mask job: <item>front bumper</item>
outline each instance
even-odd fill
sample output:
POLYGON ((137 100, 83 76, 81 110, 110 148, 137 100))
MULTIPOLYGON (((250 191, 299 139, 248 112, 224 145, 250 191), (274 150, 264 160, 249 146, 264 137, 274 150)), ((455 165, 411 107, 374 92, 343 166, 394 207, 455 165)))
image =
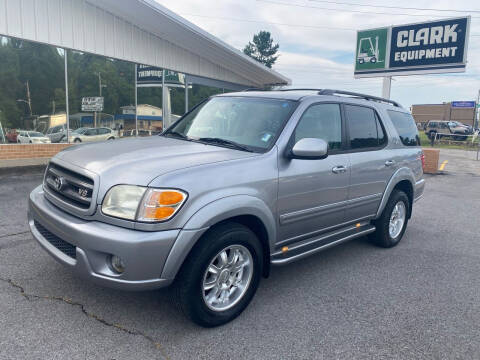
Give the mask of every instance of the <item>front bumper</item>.
POLYGON ((50 203, 44 196, 43 188, 39 186, 30 193, 28 216, 29 227, 34 237, 38 242, 51 256, 64 265, 70 268, 78 275, 101 285, 126 290, 147 290, 168 286, 174 278, 161 278, 161 274, 171 249, 181 230, 175 230, 152 232, 146 232, 124 228, 96 221, 86 221, 68 214, 50 203), (110 256, 113 254, 121 257, 125 264, 125 271, 121 274, 114 273, 110 265, 110 256), (56 245, 47 238, 54 238, 68 243, 64 245, 74 246, 73 257, 60 250, 61 246, 56 245), (51 235, 45 236, 46 232, 51 235))

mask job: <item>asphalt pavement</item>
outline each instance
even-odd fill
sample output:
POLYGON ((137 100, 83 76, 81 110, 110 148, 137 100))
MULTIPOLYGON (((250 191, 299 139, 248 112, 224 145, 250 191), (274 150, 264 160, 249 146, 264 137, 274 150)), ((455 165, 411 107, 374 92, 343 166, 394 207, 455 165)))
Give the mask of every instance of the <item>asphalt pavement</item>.
POLYGON ((26 214, 28 193, 42 180, 41 172, 15 175, 0 175, 0 359, 288 359, 478 359, 480 355, 480 170, 480 163, 467 159, 469 166, 457 166, 455 156, 442 155, 442 159, 449 159, 444 172, 435 176, 428 176, 425 197, 414 205, 414 213, 402 242, 394 249, 381 249, 370 245, 366 239, 358 239, 284 267, 273 268, 270 278, 263 280, 253 301, 244 313, 234 321, 219 328, 203 329, 187 321, 170 302, 170 290, 138 293, 123 292, 102 288, 79 279, 55 261, 36 244, 27 230, 26 214))

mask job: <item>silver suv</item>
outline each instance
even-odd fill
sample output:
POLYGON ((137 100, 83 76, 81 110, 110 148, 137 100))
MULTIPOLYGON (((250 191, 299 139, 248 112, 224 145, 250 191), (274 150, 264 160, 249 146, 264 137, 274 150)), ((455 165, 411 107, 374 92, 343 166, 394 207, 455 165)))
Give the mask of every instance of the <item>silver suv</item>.
POLYGON ((332 90, 250 91, 214 96, 193 109, 159 136, 73 146, 57 154, 49 163, 42 183, 29 196, 29 223, 32 234, 43 248, 60 262, 82 276, 99 284, 127 290, 155 289, 173 284, 180 308, 194 321, 203 326, 216 326, 230 321, 243 311, 254 296, 262 276, 267 277, 272 265, 283 265, 349 240, 366 235, 380 247, 396 246, 403 236, 415 202, 424 192, 423 157, 414 120, 408 112, 395 102, 361 94, 332 90))

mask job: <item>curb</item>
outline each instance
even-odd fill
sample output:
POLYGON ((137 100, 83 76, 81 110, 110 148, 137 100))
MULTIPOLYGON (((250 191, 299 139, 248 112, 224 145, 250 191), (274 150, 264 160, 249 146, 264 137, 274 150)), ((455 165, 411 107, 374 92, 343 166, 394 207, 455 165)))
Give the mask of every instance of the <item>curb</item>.
POLYGON ((42 174, 45 172, 46 166, 47 165, 41 164, 39 165, 28 165, 24 166, 4 167, 0 167, 0 176, 13 176, 38 174, 42 174))

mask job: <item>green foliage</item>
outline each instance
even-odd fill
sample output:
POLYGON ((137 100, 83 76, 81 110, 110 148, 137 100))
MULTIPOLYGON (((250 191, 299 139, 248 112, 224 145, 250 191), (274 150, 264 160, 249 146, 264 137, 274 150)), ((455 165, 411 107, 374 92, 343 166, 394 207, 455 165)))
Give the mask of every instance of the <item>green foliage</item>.
MULTIPOLYGON (((28 106, 25 102, 18 102, 17 99, 27 100, 26 81, 29 83, 33 116, 39 116, 62 112, 66 111, 66 104, 64 72, 64 50, 47 45, 34 43, 0 36, 0 120, 5 128, 20 128, 27 126, 25 120, 30 114, 28 106)), ((106 87, 101 89, 104 97, 104 113, 115 115, 120 113, 122 106, 135 105, 135 65, 129 62, 111 59, 95 55, 68 50, 69 111, 71 115, 81 112, 81 97, 99 96, 99 74, 106 87)), ((162 87, 138 87, 138 104, 151 104, 162 109, 162 87)), ((198 85, 194 85, 189 91, 189 109, 211 95, 222 92, 221 89, 198 85)), ((171 88, 172 114, 183 115, 185 108, 185 90, 181 88, 171 88)))
POLYGON ((277 52, 279 48, 279 44, 274 44, 270 32, 266 31, 261 31, 253 36, 253 42, 249 42, 245 47, 243 51, 244 53, 259 62, 262 63, 269 68, 271 68, 278 58, 277 52))

